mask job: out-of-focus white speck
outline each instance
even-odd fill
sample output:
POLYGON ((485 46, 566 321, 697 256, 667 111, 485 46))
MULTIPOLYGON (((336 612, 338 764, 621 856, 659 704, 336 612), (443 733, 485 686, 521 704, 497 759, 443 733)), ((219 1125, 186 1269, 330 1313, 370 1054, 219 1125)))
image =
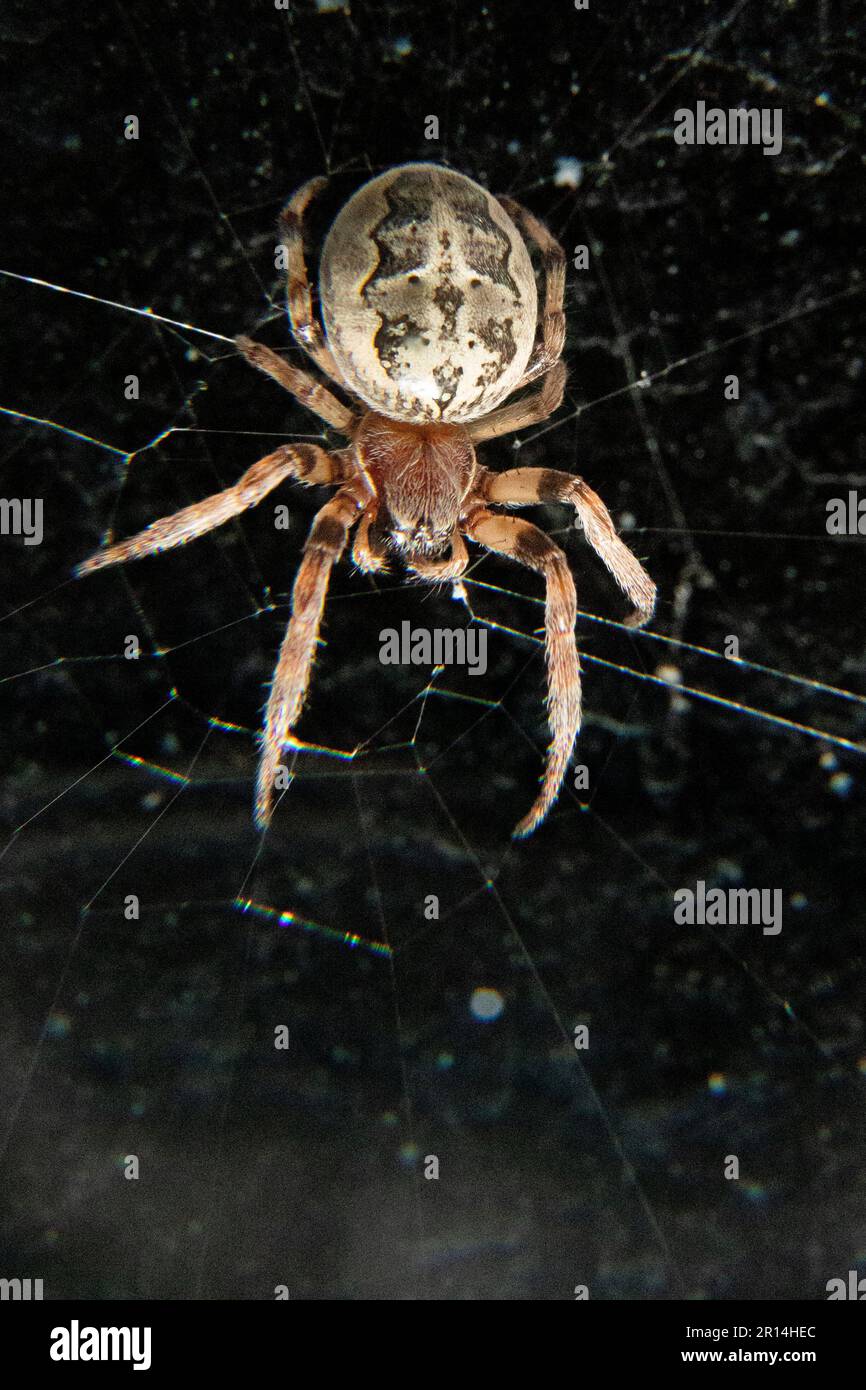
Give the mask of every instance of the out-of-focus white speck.
POLYGON ((847 796, 853 785, 853 779, 850 774, 843 772, 836 772, 829 780, 829 789, 835 794, 841 796, 847 796))
POLYGON ((667 664, 663 664, 658 666, 655 673, 657 677, 669 684, 674 685, 680 684, 682 680, 682 673, 677 667, 667 664))
POLYGON ((413 52, 413 45, 410 39, 404 35, 393 40, 390 46, 390 53, 392 57, 398 59, 403 58, 409 55, 413 52))
POLYGON ((481 987, 472 992, 469 1003, 470 1012, 475 1019, 484 1022, 489 1022, 498 1018, 503 1012, 505 1005, 504 1000, 499 991, 491 988, 481 987))
POLYGON ((581 185, 583 174, 583 162, 574 157, 562 157, 557 159, 554 174, 554 182, 556 186, 576 189, 581 185))

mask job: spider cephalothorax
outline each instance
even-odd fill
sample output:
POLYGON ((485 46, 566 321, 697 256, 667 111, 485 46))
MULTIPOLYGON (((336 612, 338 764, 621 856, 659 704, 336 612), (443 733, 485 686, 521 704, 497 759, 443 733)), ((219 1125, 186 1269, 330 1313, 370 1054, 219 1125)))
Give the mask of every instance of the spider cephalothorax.
POLYGON ((656 587, 616 533, 605 505, 581 478, 547 469, 522 467, 495 474, 477 463, 474 445, 545 420, 561 403, 564 387, 564 253, 537 218, 509 198, 496 199, 474 181, 438 165, 410 164, 390 169, 364 185, 338 214, 326 239, 319 276, 324 330, 315 318, 303 251, 303 217, 308 203, 327 181, 315 178, 293 195, 279 224, 288 264, 288 305, 294 336, 324 374, 353 402, 348 406, 319 381, 248 338, 237 339, 241 352, 351 442, 333 454, 314 444, 285 444, 252 466, 235 485, 96 553, 77 569, 83 573, 183 544, 254 505, 286 478, 338 488, 314 519, 293 589, 291 619, 281 647, 266 710, 256 796, 256 822, 262 827, 270 821, 280 757, 299 718, 313 665, 331 568, 344 552, 354 526, 353 559, 366 572, 383 569, 391 552, 423 580, 456 579, 470 562, 465 538, 538 571, 546 581, 545 636, 551 740, 540 793, 514 833, 526 836, 544 819, 560 788, 580 723, 580 671, 574 632, 577 608, 574 583, 563 552, 542 530, 500 509, 556 502, 572 505, 584 533, 634 607, 628 622, 641 625, 652 615, 656 587), (542 255, 545 297, 539 320, 534 273, 524 235, 542 255), (540 385, 509 403, 506 398, 540 378, 540 385))
POLYGON ((464 428, 453 425, 412 425, 390 419, 371 411, 363 418, 354 440, 379 501, 380 519, 388 532, 392 548, 410 562, 414 556, 427 557, 439 554, 451 545, 476 467, 473 446, 464 428))

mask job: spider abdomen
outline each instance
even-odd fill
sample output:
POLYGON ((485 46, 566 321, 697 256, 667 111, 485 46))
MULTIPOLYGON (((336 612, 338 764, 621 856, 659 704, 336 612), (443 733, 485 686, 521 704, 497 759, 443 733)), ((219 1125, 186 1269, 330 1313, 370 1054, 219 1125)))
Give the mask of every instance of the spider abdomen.
POLYGON ((537 291, 531 260, 521 234, 497 200, 473 180, 434 164, 399 165, 365 184, 342 209, 329 232, 322 255, 319 295, 330 348, 346 381, 372 409, 404 422, 465 422, 488 413, 517 387, 533 349, 537 320, 537 291))

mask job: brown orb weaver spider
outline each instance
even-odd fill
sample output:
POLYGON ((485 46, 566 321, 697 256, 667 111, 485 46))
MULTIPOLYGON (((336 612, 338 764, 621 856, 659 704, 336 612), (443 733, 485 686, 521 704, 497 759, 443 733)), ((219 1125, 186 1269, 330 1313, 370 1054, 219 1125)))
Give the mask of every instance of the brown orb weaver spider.
POLYGON ((543 468, 514 468, 498 474, 476 463, 475 445, 543 421, 559 407, 564 393, 565 253, 543 224, 512 198, 496 199, 473 180, 438 165, 409 164, 387 170, 360 188, 336 217, 323 248, 319 288, 322 325, 315 316, 303 249, 303 216, 310 201, 328 180, 316 177, 296 191, 280 216, 280 234, 286 254, 288 307, 293 336, 319 369, 353 404, 346 404, 321 382, 249 337, 235 340, 243 355, 350 442, 332 454, 314 444, 286 444, 252 465, 234 485, 97 552, 76 568, 79 575, 187 543, 255 505, 286 479, 338 488, 315 517, 294 583, 290 617, 266 705, 254 814, 260 829, 269 824, 280 757, 300 716, 315 657, 329 578, 357 525, 351 557, 363 572, 382 571, 390 551, 423 580, 455 580, 470 562, 465 538, 541 573, 546 582, 545 639, 551 740, 539 795, 513 834, 526 837, 544 820, 560 789, 580 724, 582 685, 574 630, 578 601, 564 551, 535 525, 496 509, 556 502, 571 505, 587 539, 634 607, 626 622, 641 626, 653 613, 656 586, 618 535, 603 501, 579 477, 543 468), (536 282, 524 236, 541 252, 545 297, 539 319, 536 282), (505 398, 540 378, 539 388, 507 404, 505 398))

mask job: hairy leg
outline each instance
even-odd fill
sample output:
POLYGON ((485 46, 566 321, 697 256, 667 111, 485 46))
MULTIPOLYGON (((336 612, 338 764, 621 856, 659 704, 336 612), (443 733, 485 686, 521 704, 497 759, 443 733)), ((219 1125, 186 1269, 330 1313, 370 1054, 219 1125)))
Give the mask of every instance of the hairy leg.
POLYGON ((558 471, 539 468, 517 468, 500 474, 486 473, 482 480, 482 494, 488 503, 515 507, 554 502, 572 505, 588 540, 619 586, 631 601, 633 610, 626 620, 628 626, 642 626, 653 614, 656 596, 656 586, 636 557, 617 535, 609 511, 599 496, 580 478, 558 471))
POLYGON ((344 435, 350 437, 357 422, 356 414, 340 401, 324 386, 307 373, 292 366, 276 353, 266 346, 241 335, 234 340, 238 348, 250 364, 268 374, 299 401, 344 435))
POLYGON ((384 538, 376 529, 378 506, 372 501, 362 516, 358 526, 352 551, 352 560, 363 573, 381 572, 387 570, 387 553, 384 538))
POLYGON ((475 443, 518 431, 545 420, 557 410, 562 401, 566 377, 566 367, 561 361, 553 365, 544 378, 539 389, 518 400, 502 406, 489 414, 467 424, 466 428, 471 440, 475 443))
POLYGON ((282 446, 250 467, 236 484, 155 522, 134 536, 102 549, 77 566, 75 573, 80 576, 102 568, 177 547, 223 524, 243 511, 256 505, 285 479, 292 478, 307 484, 331 484, 345 481, 350 474, 350 465, 345 456, 329 454, 319 446, 308 444, 282 446))
POLYGON ((309 181, 296 191, 280 214, 279 225, 281 243, 286 252, 287 266, 287 302, 293 333, 300 346, 310 355, 320 369, 339 385, 346 387, 325 339, 324 331, 313 310, 312 298, 303 247, 303 221, 308 204, 328 183, 327 177, 318 177, 309 181))
POLYGON ((471 518, 465 530, 469 537, 488 549, 509 557, 544 575, 546 583, 545 632, 548 689, 548 715, 551 737, 540 793, 530 810, 512 831, 515 837, 526 837, 543 821, 558 793, 567 769, 581 717, 581 687, 579 662, 574 631, 577 609, 575 586, 564 552, 543 532, 525 520, 481 510, 471 518))
POLYGON ((274 786, 282 752, 300 715, 314 660, 331 570, 345 549, 349 531, 365 501, 350 486, 338 493, 315 515, 292 591, 292 614, 280 651, 267 703, 256 789, 255 822, 261 830, 268 825, 272 814, 274 786))
POLYGON ((539 249, 542 255, 545 275, 545 299, 542 313, 540 341, 535 348, 519 385, 523 386, 549 370, 562 354, 565 338, 564 296, 565 292, 565 253, 558 242, 540 220, 516 201, 507 196, 497 199, 519 227, 539 249))

